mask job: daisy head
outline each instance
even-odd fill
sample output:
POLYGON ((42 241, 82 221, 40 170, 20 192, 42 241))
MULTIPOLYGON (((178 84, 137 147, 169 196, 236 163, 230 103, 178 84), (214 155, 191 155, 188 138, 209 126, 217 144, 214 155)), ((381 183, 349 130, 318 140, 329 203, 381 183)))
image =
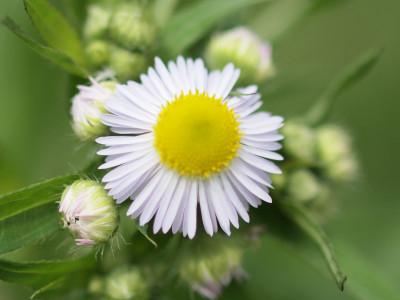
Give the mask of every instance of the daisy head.
POLYGON ((221 71, 208 72, 201 59, 191 60, 178 57, 177 62, 170 61, 166 67, 159 58, 155 58, 155 68, 149 68, 148 73, 140 76, 141 83, 130 81, 124 85, 117 85, 113 96, 104 105, 109 113, 103 115, 102 121, 115 135, 97 138, 97 142, 108 147, 97 152, 108 157, 100 169, 112 169, 103 178, 110 195, 119 203, 131 198, 132 202, 127 214, 134 218, 140 217, 139 224, 144 225, 154 218, 153 227, 155 233, 161 230, 165 233, 172 229, 173 234, 179 231, 192 239, 196 233, 198 206, 205 230, 211 236, 220 228, 230 236, 230 225, 239 228, 239 216, 248 223, 248 206, 258 207, 263 201, 272 202, 267 189, 271 187, 270 173, 281 173, 280 169, 269 160, 282 160, 281 156, 273 151, 282 148, 278 141, 284 138, 276 132, 282 125, 283 118, 264 112, 255 112, 262 104, 255 85, 237 89, 237 97, 230 94, 241 72, 230 63, 221 71))

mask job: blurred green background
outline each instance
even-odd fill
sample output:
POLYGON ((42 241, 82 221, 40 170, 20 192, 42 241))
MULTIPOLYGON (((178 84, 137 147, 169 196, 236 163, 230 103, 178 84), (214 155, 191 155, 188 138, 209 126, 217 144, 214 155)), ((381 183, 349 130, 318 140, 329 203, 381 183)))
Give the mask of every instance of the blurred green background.
MULTIPOLYGON (((226 289, 223 299, 392 299, 394 294, 384 294, 385 290, 397 291, 400 300, 400 224, 398 215, 400 211, 399 159, 400 141, 399 135, 400 91, 400 0, 343 0, 341 4, 323 8, 313 14, 277 42, 274 49, 278 75, 273 84, 275 88, 265 88, 264 101, 271 112, 282 115, 287 119, 306 109, 322 92, 331 79, 349 63, 366 50, 377 46, 385 49, 380 61, 368 77, 340 97, 329 120, 347 128, 354 137, 354 144, 362 165, 362 176, 358 183, 345 187, 336 194, 341 210, 325 228, 332 240, 344 273, 348 276, 344 292, 339 291, 331 278, 323 276, 272 237, 264 238, 259 251, 249 251, 246 256, 245 267, 251 278, 240 287, 233 285, 226 289), (370 294, 363 284, 371 276, 380 280, 375 283, 378 294, 370 294)), ((68 99, 66 95, 69 84, 67 74, 40 57, 24 45, 5 28, 0 27, 0 193, 9 191, 79 169, 93 153, 85 147, 75 138, 69 125, 68 99)), ((0 16, 10 15, 29 32, 34 32, 23 9, 22 1, 12 1, 0 0, 0 16)), ((28 299, 30 290, 18 286, 0 282, 0 299, 28 299)), ((248 25, 266 39, 262 13, 248 25)))

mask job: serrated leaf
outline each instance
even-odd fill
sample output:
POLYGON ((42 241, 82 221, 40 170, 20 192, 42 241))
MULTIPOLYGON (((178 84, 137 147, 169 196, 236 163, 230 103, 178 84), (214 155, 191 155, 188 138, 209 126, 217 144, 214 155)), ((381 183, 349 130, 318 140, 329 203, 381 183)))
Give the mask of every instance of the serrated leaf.
POLYGON ((57 211, 57 203, 50 203, 48 204, 42 205, 8 218, 0 222, 0 226, 1 230, 0 235, 0 254, 3 254, 29 244, 35 241, 45 237, 59 230, 60 230, 60 217, 57 211))
POLYGON ((140 233, 151 243, 156 247, 157 247, 157 243, 152 239, 149 236, 147 230, 148 232, 148 226, 149 225, 141 226, 137 224, 137 228, 140 233))
POLYGON ((25 285, 35 289, 41 288, 56 280, 61 278, 69 274, 77 272, 81 273, 86 270, 89 270, 94 267, 94 259, 91 255, 77 260, 55 261, 50 261, 20 262, 16 262, 5 260, 0 260, 0 279, 4 281, 25 285))
POLYGON ((344 283, 347 278, 343 275, 341 271, 335 254, 333 248, 329 239, 322 228, 302 206, 291 203, 281 200, 279 204, 285 214, 311 239, 318 248, 323 256, 336 283, 339 289, 343 291, 344 287, 344 283))
POLYGON ((333 80, 322 95, 304 117, 305 121, 311 125, 317 125, 327 118, 335 101, 341 93, 355 84, 368 74, 375 65, 382 53, 382 49, 374 49, 368 51, 348 67, 333 80))
POLYGON ((259 3, 271 1, 269 0, 208 0, 204 1, 201 1, 183 10, 179 11, 171 17, 161 34, 162 42, 162 46, 172 57, 182 53, 186 49, 200 39, 216 24, 224 18, 237 12, 245 8, 245 7, 259 3))
POLYGON ((20 30, 14 21, 8 17, 7 17, 2 20, 2 24, 3 24, 7 27, 15 34, 25 43, 31 48, 39 54, 67 71, 75 75, 85 78, 89 77, 89 73, 84 68, 80 66, 70 57, 66 54, 62 52, 52 48, 43 45, 39 43, 20 30))
POLYGON ((39 34, 49 46, 65 53, 75 61, 81 65, 85 65, 85 57, 82 43, 78 35, 73 28, 58 10, 57 10, 45 0, 24 0, 25 8, 39 34))
POLYGON ((15 192, 0 196, 0 221, 39 206, 57 201, 60 197, 65 187, 81 177, 76 174, 72 175, 62 176, 33 185, 15 192))

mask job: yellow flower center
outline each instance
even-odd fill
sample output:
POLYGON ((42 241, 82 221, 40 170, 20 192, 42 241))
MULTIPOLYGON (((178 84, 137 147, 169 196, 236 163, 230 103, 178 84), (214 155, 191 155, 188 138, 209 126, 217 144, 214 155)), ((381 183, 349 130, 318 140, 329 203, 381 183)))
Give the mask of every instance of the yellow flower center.
POLYGON ((224 167, 226 167, 237 154, 240 143, 239 123, 232 109, 229 109, 226 103, 221 103, 222 98, 216 99, 205 93, 198 93, 185 95, 183 93, 172 102, 168 103, 159 114, 157 122, 154 127, 155 139, 154 145, 158 152, 162 162, 184 175, 200 176, 207 177, 213 173, 218 172, 224 167))

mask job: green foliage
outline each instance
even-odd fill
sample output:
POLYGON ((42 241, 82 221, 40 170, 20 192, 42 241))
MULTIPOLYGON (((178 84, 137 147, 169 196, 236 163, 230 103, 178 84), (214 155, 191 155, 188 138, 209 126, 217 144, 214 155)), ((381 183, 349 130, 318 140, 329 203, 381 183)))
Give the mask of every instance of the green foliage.
POLYGON ((11 19, 11 18, 7 17, 2 20, 2 23, 6 26, 26 44, 35 51, 42 56, 48 59, 62 68, 75 75, 80 76, 85 78, 88 76, 88 72, 84 68, 80 66, 69 56, 66 53, 52 48, 41 44, 30 37, 27 34, 20 30, 16 23, 11 19))
POLYGON ((65 18, 51 5, 45 0, 24 0, 26 10, 31 19, 31 20, 38 32, 47 44, 57 50, 62 51, 71 57, 75 61, 81 65, 85 65, 85 60, 83 46, 78 35, 65 18))
POLYGON ((25 262, 21 263, 4 260, 0 260, 0 279, 8 282, 26 285, 37 290, 32 296, 31 298, 35 298, 39 294, 52 292, 52 294, 59 293, 67 287, 70 290, 78 285, 84 284, 88 281, 83 279, 88 276, 90 270, 94 269, 94 259, 91 255, 86 257, 74 260, 62 261, 47 261, 25 262))
POLYGON ((204 36, 210 29, 224 18, 237 12, 251 5, 271 1, 269 0, 205 0, 197 3, 186 9, 176 12, 166 25, 161 34, 162 40, 162 46, 167 53, 173 57, 181 53, 204 36))
POLYGON ((57 207, 55 203, 60 197, 62 192, 67 185, 80 177, 77 175, 68 175, 59 177, 37 184, 33 185, 24 189, 1 196, 0 197, 0 226, 2 229, 1 235, 0 254, 8 252, 27 245, 37 240, 56 232, 60 227, 59 215, 57 212, 57 207))
POLYGON ((337 284, 339 289, 343 291, 344 287, 344 283, 347 278, 343 275, 341 271, 334 252, 333 248, 329 239, 325 233, 322 228, 302 206, 295 204, 282 201, 279 204, 283 211, 305 234, 314 242, 321 252, 337 284))
POLYGON ((376 64, 382 53, 382 49, 372 49, 365 53, 349 66, 332 81, 323 94, 305 116, 305 120, 311 125, 315 125, 319 124, 326 119, 326 118, 331 111, 335 101, 344 91, 352 86, 366 76, 376 64))
POLYGON ((57 205, 54 203, 49 203, 28 210, 11 217, 7 218, 4 220, 0 221, 0 228, 2 229, 0 235, 0 254, 6 253, 13 250, 20 248, 60 230, 60 221, 59 214, 56 213, 57 209, 57 205))

